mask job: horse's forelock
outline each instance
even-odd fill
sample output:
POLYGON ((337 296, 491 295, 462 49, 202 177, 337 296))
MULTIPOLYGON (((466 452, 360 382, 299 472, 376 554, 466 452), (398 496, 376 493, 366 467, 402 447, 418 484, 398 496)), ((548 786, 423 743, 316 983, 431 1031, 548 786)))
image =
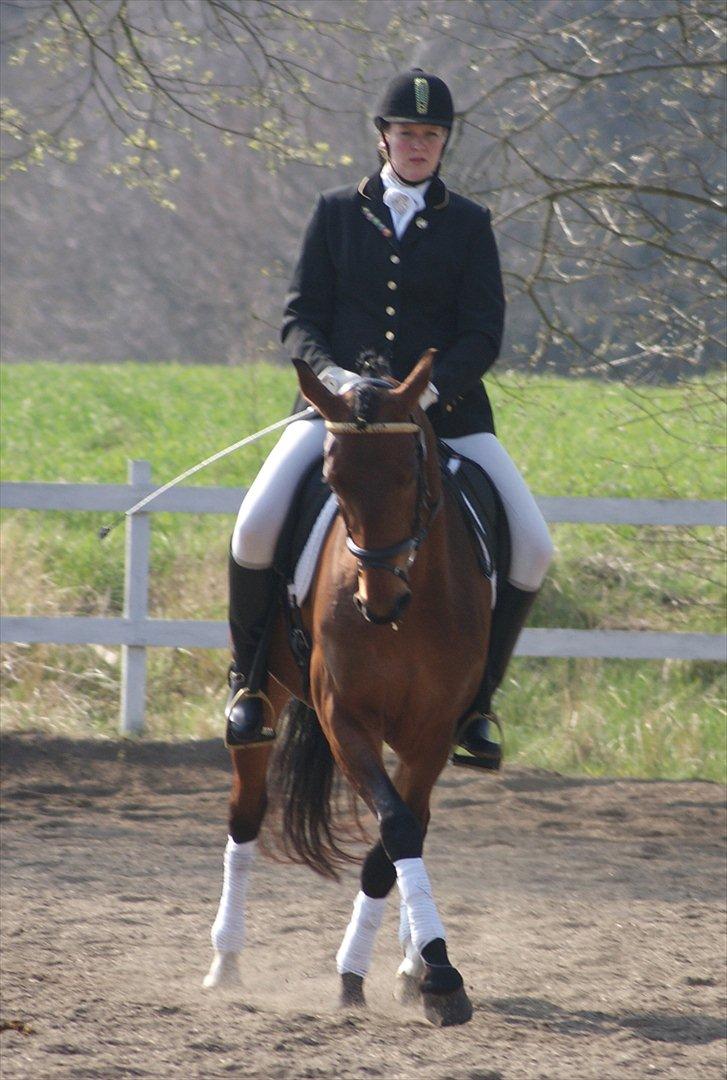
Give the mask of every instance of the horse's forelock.
POLYGON ((353 410, 355 418, 366 423, 374 422, 377 418, 379 407, 383 396, 382 392, 384 388, 377 382, 362 381, 356 386, 354 391, 353 410))

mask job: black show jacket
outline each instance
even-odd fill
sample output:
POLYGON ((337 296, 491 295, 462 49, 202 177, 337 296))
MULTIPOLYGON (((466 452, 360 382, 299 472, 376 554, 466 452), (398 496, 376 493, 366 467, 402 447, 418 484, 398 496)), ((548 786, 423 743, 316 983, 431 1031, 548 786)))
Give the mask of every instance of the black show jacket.
POLYGON ((441 179, 434 177, 427 191, 425 208, 415 214, 401 240, 397 240, 389 210, 383 201, 384 186, 379 173, 355 186, 322 193, 309 223, 287 299, 281 334, 290 356, 305 359, 318 374, 331 364, 355 371, 360 352, 371 349, 388 360, 394 377, 404 379, 427 348, 438 348, 433 377, 441 400, 427 411, 438 435, 449 438, 494 429, 492 411, 481 378, 499 355, 505 306, 498 255, 488 211, 468 199, 448 191, 441 179))

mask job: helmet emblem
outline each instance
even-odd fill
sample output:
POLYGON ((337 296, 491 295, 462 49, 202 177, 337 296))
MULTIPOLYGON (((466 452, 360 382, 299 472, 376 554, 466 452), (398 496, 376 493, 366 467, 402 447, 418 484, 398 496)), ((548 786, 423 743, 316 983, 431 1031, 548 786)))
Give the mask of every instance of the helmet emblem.
POLYGON ((414 88, 417 114, 426 114, 428 110, 429 100, 429 85, 427 79, 422 77, 414 77, 414 88))

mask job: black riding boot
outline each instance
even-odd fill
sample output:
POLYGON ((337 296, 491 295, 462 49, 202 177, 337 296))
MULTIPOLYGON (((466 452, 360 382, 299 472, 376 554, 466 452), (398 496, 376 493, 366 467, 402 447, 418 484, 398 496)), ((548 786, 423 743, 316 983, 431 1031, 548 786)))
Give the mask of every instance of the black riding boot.
POLYGON ((490 739, 492 722, 500 727, 496 716, 492 711, 491 702, 495 692, 501 684, 519 636, 539 592, 524 591, 506 581, 500 589, 493 615, 487 661, 484 677, 472 710, 461 729, 457 742, 458 747, 468 752, 467 754, 454 753, 451 760, 455 764, 495 771, 499 769, 502 761, 502 745, 490 739))
POLYGON ((232 661, 228 678, 230 689, 225 709, 226 725, 225 744, 231 748, 259 744, 271 741, 275 737, 273 729, 264 727, 265 708, 269 703, 261 690, 266 676, 266 659, 268 640, 274 614, 274 571, 270 569, 255 570, 242 567, 229 555, 229 620, 232 649, 232 661))

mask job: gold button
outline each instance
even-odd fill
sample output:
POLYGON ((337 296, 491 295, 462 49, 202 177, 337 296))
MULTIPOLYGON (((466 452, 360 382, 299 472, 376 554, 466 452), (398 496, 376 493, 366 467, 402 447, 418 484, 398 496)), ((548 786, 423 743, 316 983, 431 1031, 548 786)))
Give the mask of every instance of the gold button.
POLYGON ((391 331, 387 331, 385 334, 386 339, 392 342, 395 338, 395 333, 391 331))
POLYGON ((388 288, 391 290, 396 290, 397 288, 397 284, 394 280, 389 280, 387 283, 388 288))
POLYGON ((387 306, 386 309, 386 314, 392 317, 395 313, 395 308, 391 306, 387 306))
POLYGON ((400 262, 400 258, 397 254, 394 254, 390 255, 390 261, 395 264, 399 264, 400 262))

